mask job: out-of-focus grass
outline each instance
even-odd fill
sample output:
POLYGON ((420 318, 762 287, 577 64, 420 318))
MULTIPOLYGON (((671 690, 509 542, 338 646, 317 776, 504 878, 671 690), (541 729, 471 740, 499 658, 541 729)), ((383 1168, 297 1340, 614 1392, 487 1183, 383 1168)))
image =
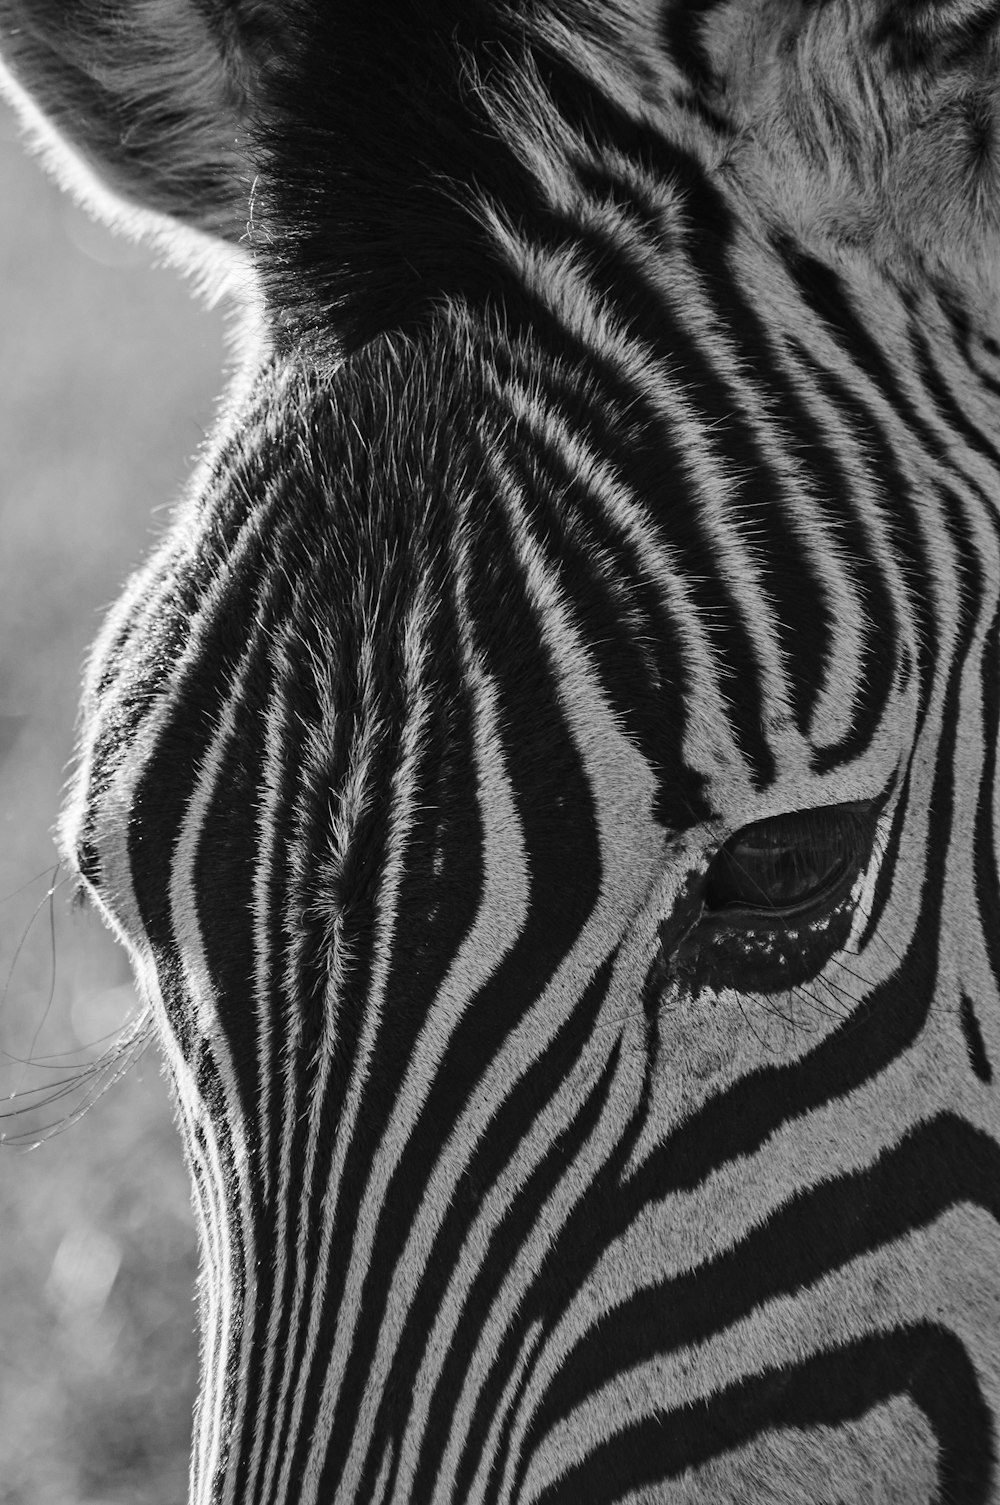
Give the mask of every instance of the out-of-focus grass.
MULTIPOLYGON (((53 1085, 73 1062, 94 1057, 100 1037, 119 1028, 134 1005, 127 963, 92 915, 69 912, 65 884, 50 903, 43 898, 56 861, 51 835, 69 754, 82 659, 105 606, 149 547, 188 471, 190 459, 211 419, 223 360, 221 319, 197 307, 175 275, 93 225, 27 159, 6 110, 0 116, 0 681, 0 1111, 11 1113, 10 1093, 53 1085)), ((194 1236, 187 1182, 158 1058, 152 1051, 82 1119, 27 1153, 10 1140, 32 1143, 42 1125, 61 1122, 71 1102, 0 1120, 9 1140, 0 1152, 0 1505, 176 1505, 185 1497, 191 1413, 196 1377, 194 1236)))

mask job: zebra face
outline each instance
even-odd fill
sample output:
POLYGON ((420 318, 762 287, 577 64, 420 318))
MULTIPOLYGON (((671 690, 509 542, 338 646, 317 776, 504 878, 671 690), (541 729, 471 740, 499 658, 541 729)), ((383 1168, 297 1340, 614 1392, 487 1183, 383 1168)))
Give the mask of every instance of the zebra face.
POLYGON ((202 1223, 204 1348, 190 1499, 251 1505, 515 1501, 988 1500, 997 1496, 1000 1321, 996 747, 1000 572, 993 124, 995 7, 949 3, 904 15, 892 4, 522 5, 491 0, 367 10, 215 0, 93 6, 0 0, 0 31, 11 66, 76 152, 127 204, 113 211, 240 289, 250 322, 240 379, 171 530, 110 615, 87 670, 78 768, 62 826, 66 851, 128 949, 168 1055, 202 1223))

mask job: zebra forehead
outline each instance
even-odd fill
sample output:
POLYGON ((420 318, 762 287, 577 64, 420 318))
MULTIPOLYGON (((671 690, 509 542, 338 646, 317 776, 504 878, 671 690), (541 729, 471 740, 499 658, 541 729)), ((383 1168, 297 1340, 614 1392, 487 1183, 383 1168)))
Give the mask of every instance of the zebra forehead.
MULTIPOLYGON (((812 624, 810 654, 782 658, 754 624, 750 601, 770 617, 774 633, 804 634, 800 585, 776 593, 793 547, 829 591, 829 560, 792 494, 769 539, 759 525, 759 497, 776 480, 772 468, 742 475, 710 456, 701 475, 680 432, 698 416, 681 383, 676 404, 623 413, 620 384, 568 355, 458 307, 419 339, 384 336, 350 358, 278 359, 260 377, 245 413, 209 464, 166 546, 125 592, 96 649, 85 702, 95 718, 80 792, 138 776, 137 738, 155 710, 177 696, 179 675, 191 686, 200 721, 221 722, 234 703, 265 706, 277 675, 289 712, 312 727, 305 766, 317 793, 335 765, 345 771, 405 711, 415 754, 442 753, 455 739, 468 668, 501 680, 506 687, 499 715, 504 736, 522 739, 535 803, 554 798, 567 769, 606 713, 655 774, 657 819, 669 830, 705 815, 751 809, 756 786, 784 768, 783 800, 816 785, 810 766, 818 745, 835 742, 865 662, 862 649, 888 626, 889 601, 870 601, 846 551, 843 596, 855 609, 812 624), (732 652, 773 685, 766 724, 728 675, 715 638, 728 612, 732 652), (834 728, 803 715, 824 658, 830 663, 834 728), (597 610, 607 623, 604 642, 587 629, 597 610), (758 740, 755 761, 740 744, 744 734, 758 740), (686 683, 705 677, 698 696, 684 695, 686 683), (730 501, 723 533, 719 488, 730 501)), ((900 687, 879 706, 884 728, 867 742, 876 772, 849 776, 879 788, 904 749, 908 718, 900 687)), ((628 801, 626 767, 607 753, 601 808, 628 801)), ((186 713, 176 733, 191 758, 186 713)))

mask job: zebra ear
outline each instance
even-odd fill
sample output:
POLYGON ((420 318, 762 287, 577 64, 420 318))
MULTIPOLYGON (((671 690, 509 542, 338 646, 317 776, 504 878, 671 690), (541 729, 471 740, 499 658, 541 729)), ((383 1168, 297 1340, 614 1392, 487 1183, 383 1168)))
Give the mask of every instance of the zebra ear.
MULTIPOLYGON (((126 233, 164 241, 175 259, 197 264, 212 255, 202 238, 237 246, 245 232, 253 180, 248 147, 248 124, 268 70, 281 66, 280 34, 288 32, 287 21, 278 22, 276 0, 102 0, 0 0, 0 86, 57 177, 86 207, 126 233), (177 237, 178 225, 195 234, 177 237)), ((286 18, 294 6, 281 7, 286 18)))

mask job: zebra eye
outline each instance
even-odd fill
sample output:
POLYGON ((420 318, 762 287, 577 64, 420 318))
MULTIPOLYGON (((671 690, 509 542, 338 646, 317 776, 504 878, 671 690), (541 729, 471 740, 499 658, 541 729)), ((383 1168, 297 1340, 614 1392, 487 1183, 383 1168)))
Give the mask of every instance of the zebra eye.
POLYGON ((736 989, 742 994, 777 995, 802 986, 819 975, 837 951, 848 944, 857 909, 852 897, 858 878, 869 866, 887 793, 870 800, 789 813, 750 824, 735 833, 715 855, 703 876, 688 889, 688 903, 678 908, 660 932, 662 954, 653 973, 655 987, 672 981, 698 995, 702 990, 736 989))
POLYGON ((774 918, 797 915, 819 903, 826 905, 849 890, 867 860, 870 850, 872 830, 868 804, 851 804, 797 812, 754 823, 737 832, 716 855, 709 868, 704 889, 704 908, 710 913, 726 912, 731 919, 741 910, 749 920, 755 912, 774 918))
POLYGON ((701 881, 689 891, 692 904, 671 916, 683 932, 661 929, 662 958, 659 984, 670 978, 691 990, 734 988, 742 993, 779 994, 816 978, 837 951, 848 943, 855 915, 852 890, 871 860, 885 794, 871 800, 790 813, 750 824, 735 833, 715 855, 701 881))

